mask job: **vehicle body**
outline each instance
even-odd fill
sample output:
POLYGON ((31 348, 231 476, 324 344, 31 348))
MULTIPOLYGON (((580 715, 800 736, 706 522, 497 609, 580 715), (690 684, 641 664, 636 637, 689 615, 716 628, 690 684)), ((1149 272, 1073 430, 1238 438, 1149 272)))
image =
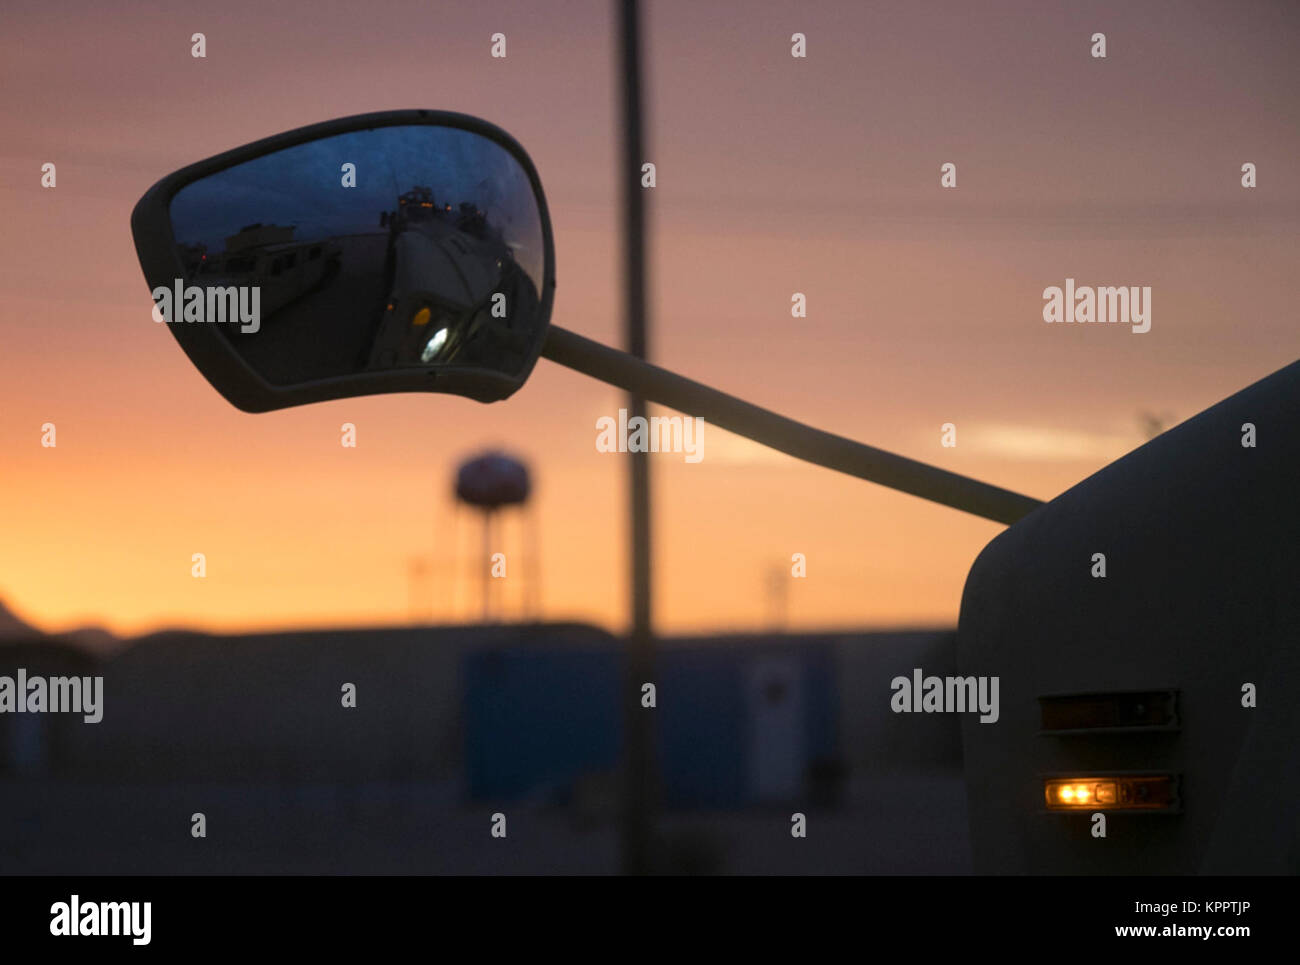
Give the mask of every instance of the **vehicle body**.
POLYGON ((297 241, 292 239, 293 227, 274 230, 276 226, 250 225, 237 234, 226 239, 225 251, 213 254, 203 254, 195 266, 197 278, 206 286, 217 287, 226 285, 255 286, 260 289, 260 307, 264 318, 269 318, 282 308, 315 289, 335 274, 339 269, 340 246, 331 239, 297 241))
POLYGON ((963 718, 963 747, 975 870, 984 873, 1075 874, 1300 873, 1300 770, 1294 697, 1300 687, 1300 593, 1295 586, 1300 567, 1300 425, 1300 363, 1294 363, 1174 428, 1068 490, 991 541, 971 567, 962 601, 957 650, 959 674, 1001 676, 1002 709, 995 725, 963 718), (1174 807, 1142 809, 1079 808, 1076 813, 1050 812, 1045 806, 1045 778, 1118 774, 1167 776, 1177 791, 1174 807), (1067 728, 1049 718, 1054 708, 1076 708, 1067 728), (1171 713, 1154 713, 1155 695, 1167 695, 1171 713), (1096 836, 1096 814, 1106 815, 1106 838, 1096 836), (1105 577, 1096 576, 1095 554, 1105 554, 1105 577), (1106 716, 1126 704, 1133 713, 1106 716))
POLYGON ((489 225, 482 210, 468 202, 438 205, 431 187, 417 186, 399 196, 396 209, 381 216, 381 225, 388 228, 389 238, 385 269, 389 293, 370 354, 369 368, 380 371, 396 366, 446 364, 458 360, 501 367, 500 355, 513 351, 522 366, 527 349, 526 340, 511 337, 512 310, 531 318, 538 302, 536 292, 499 233, 489 225))

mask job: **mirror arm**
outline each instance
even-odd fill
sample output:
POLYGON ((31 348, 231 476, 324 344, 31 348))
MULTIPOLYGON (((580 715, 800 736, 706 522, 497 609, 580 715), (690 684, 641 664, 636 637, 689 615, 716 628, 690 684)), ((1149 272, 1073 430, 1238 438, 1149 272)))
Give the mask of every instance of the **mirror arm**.
POLYGON ((1043 505, 1041 501, 799 423, 559 327, 551 325, 541 355, 554 362, 683 413, 696 417, 796 458, 1008 525, 1043 505))

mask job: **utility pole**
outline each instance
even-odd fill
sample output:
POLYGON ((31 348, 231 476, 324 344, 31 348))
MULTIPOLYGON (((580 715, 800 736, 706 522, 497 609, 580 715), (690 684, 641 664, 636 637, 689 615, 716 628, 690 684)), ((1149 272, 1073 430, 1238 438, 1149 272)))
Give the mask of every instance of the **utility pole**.
MULTIPOLYGON (((630 493, 631 622, 624 688, 625 765, 622 810, 622 864, 624 874, 647 875, 653 868, 653 823, 657 788, 652 710, 641 707, 641 685, 653 681, 655 647, 651 617, 651 527, 649 458, 646 452, 629 453, 630 493)), ((647 358, 647 336, 644 190, 641 186, 641 167, 645 160, 643 148, 639 17, 638 0, 617 0, 621 52, 623 144, 619 170, 623 201, 625 338, 627 352, 639 359, 647 358)), ((630 392, 627 399, 629 419, 646 416, 646 400, 640 393, 630 392)))

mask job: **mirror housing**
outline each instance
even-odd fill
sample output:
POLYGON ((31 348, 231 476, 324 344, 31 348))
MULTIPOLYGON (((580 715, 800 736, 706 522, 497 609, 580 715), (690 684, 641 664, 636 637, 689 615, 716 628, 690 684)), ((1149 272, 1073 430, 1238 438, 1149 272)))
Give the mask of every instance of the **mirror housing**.
MULTIPOLYGON (((351 116, 315 124, 262 139, 183 168, 153 185, 137 204, 130 219, 138 257, 155 300, 154 321, 165 322, 191 361, 225 398, 243 411, 259 412, 339 398, 397 392, 444 392, 489 402, 507 398, 526 381, 545 341, 554 296, 555 274, 552 228, 540 180, 525 150, 501 128, 469 115, 429 110, 402 110, 351 116), (389 128, 408 128, 416 135, 474 144, 474 151, 421 160, 424 183, 404 192, 414 154, 405 156, 402 181, 389 166, 383 190, 388 210, 373 210, 374 192, 363 202, 365 233, 350 234, 371 253, 351 255, 334 237, 293 238, 297 225, 277 225, 304 179, 295 177, 281 188, 262 184, 247 191, 254 208, 223 207, 219 179, 208 183, 207 210, 243 224, 203 225, 208 238, 224 237, 224 246, 206 266, 210 245, 196 243, 195 229, 178 242, 172 202, 205 193, 185 190, 215 176, 272 156, 305 158, 283 152, 344 135, 373 132, 372 143, 400 135, 389 128), (301 306, 292 343, 281 326, 269 350, 253 361, 240 340, 261 331, 260 321, 240 327, 182 321, 180 297, 192 287, 203 288, 208 306, 236 278, 269 283, 274 272, 278 289, 263 294, 257 284, 252 305, 274 305, 266 329, 276 325, 275 313, 301 306), (371 326, 357 361, 293 375, 298 350, 325 343, 348 326, 371 326), (365 287, 370 294, 380 291, 379 256, 386 246, 388 253, 374 320, 355 317, 357 300, 337 296, 338 262, 353 266, 369 258, 365 287), (524 217, 530 237, 526 265, 494 219, 498 212, 473 200, 479 193, 499 198, 513 190, 502 204, 536 204, 524 217), (463 186, 478 158, 493 161, 495 174, 476 183, 470 201, 443 186, 458 175, 463 186), (288 283, 297 287, 285 295, 281 267, 309 256, 320 259, 313 275, 288 283), (408 194, 433 191, 416 199, 427 222, 417 226, 399 211, 408 194), (524 308, 504 323, 496 310, 508 302, 499 291, 508 285, 524 308), (411 334, 433 330, 420 351, 410 354, 411 334), (508 185, 502 185, 505 158, 517 164, 508 185), (509 345, 497 356, 483 345, 509 345), (160 291, 177 291, 176 305, 160 291), (461 351, 467 341, 481 350, 461 351), (452 355, 441 363, 431 355, 452 355), (437 318, 452 319, 439 329, 437 318), (531 188, 531 203, 521 194, 531 188)), ((331 189, 356 190, 341 183, 339 165, 319 165, 309 173, 332 178, 331 189)), ((308 217, 331 206, 320 195, 296 199, 308 217)), ((361 210, 348 216, 361 228, 361 210)), ((310 189, 324 191, 325 185, 312 180, 310 189)))

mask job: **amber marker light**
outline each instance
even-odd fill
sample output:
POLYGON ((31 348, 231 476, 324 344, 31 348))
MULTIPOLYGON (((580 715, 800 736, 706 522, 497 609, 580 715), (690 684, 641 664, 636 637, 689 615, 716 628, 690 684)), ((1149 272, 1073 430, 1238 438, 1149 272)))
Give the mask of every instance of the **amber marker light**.
POLYGON ((1177 811, 1179 806, 1177 780, 1174 775, 1111 775, 1044 779, 1045 804, 1049 811, 1109 810, 1177 811))

